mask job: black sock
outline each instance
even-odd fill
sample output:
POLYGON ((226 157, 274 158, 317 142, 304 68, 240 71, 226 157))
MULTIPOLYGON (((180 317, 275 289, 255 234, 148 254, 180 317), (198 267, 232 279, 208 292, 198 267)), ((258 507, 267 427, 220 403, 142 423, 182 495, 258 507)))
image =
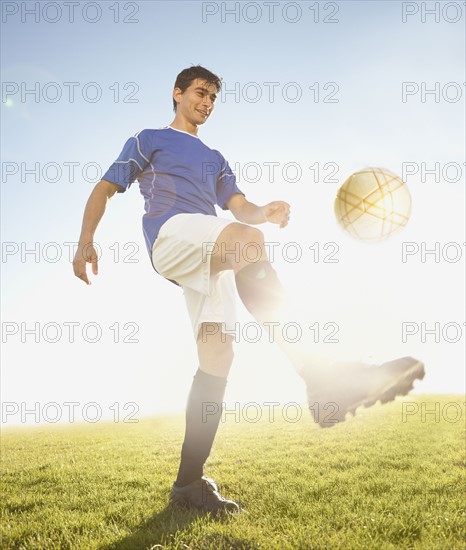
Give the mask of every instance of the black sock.
POLYGON ((273 314, 283 301, 284 291, 276 273, 268 261, 259 261, 248 265, 237 272, 235 277, 237 289, 240 297, 248 311, 256 318, 263 321, 268 315, 273 314))
POLYGON ((210 453, 220 420, 222 409, 222 402, 225 391, 227 379, 208 374, 198 369, 194 377, 188 400, 186 412, 186 427, 185 436, 182 448, 180 465, 176 482, 177 486, 185 486, 203 476, 203 466, 210 453))

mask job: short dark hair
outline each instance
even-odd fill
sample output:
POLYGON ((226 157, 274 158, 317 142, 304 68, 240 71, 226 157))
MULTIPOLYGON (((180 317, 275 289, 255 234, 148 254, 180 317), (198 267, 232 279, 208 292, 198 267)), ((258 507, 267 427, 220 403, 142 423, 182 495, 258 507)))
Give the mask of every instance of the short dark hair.
MULTIPOLYGON (((222 83, 222 79, 207 69, 199 65, 195 65, 185 69, 180 72, 177 77, 173 88, 179 88, 183 93, 191 84, 195 79, 201 79, 215 86, 218 93, 220 91, 222 83)), ((173 109, 176 113, 177 103, 173 98, 173 109)))

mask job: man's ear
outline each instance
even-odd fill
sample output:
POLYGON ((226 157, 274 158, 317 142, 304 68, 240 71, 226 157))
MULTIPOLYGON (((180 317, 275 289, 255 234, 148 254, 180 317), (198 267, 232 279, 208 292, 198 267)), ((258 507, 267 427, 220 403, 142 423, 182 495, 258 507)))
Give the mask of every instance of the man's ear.
POLYGON ((182 91, 180 88, 176 87, 173 91, 173 98, 177 104, 181 101, 182 91))

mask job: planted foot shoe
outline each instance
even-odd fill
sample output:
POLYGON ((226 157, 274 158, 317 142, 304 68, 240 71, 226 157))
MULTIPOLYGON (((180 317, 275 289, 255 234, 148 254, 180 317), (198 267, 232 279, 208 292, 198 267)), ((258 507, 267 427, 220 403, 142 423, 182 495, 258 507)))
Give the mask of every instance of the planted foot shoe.
POLYGON ((373 405, 378 401, 385 403, 392 401, 399 395, 407 395, 412 388, 415 380, 424 378, 425 373, 423 363, 411 357, 403 357, 377 366, 358 363, 337 364, 327 370, 320 378, 311 372, 302 371, 301 374, 306 381, 309 406, 314 421, 322 427, 331 427, 341 422, 345 421, 347 413, 355 414, 357 408, 361 406, 368 407, 373 405))
POLYGON ((240 508, 235 502, 225 499, 219 494, 217 486, 212 479, 203 477, 183 487, 179 487, 174 483, 169 498, 170 505, 174 506, 178 506, 186 508, 194 508, 214 514, 224 511, 232 513, 239 512, 240 508))

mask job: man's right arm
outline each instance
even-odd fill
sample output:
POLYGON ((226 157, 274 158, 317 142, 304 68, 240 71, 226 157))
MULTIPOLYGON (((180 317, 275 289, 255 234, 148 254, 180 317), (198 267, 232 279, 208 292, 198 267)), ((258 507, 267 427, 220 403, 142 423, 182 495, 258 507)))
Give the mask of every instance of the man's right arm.
POLYGON ((87 284, 91 284, 86 271, 86 264, 91 262, 93 275, 97 275, 98 271, 98 258, 93 243, 95 231, 105 211, 107 203, 119 189, 121 190, 120 186, 103 179, 97 183, 88 200, 85 208, 80 238, 73 262, 73 267, 75 275, 87 284))

